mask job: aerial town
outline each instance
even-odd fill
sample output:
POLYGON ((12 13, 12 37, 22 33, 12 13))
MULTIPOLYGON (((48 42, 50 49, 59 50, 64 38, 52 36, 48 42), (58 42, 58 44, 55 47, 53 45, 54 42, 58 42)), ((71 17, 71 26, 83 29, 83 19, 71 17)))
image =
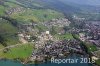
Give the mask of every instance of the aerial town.
POLYGON ((100 0, 0 0, 0 66, 38 66, 36 65, 43 66, 100 66, 100 0), (67 62, 69 59, 69 63, 67 63, 67 62), (70 62, 70 59, 71 60, 73 61, 70 62), (65 62, 65 63, 63 62, 64 60, 65 62))
POLYGON ((23 25, 22 29, 24 29, 24 30, 18 33, 19 39, 22 43, 26 43, 31 42, 35 45, 35 51, 34 48, 31 57, 30 55, 30 60, 29 60, 26 62, 25 63, 29 62, 29 61, 33 61, 37 60, 39 62, 43 62, 50 61, 50 58, 54 57, 55 58, 64 58, 71 54, 76 53, 76 54, 81 56, 82 57, 84 56, 95 60, 95 61, 99 59, 100 59, 100 47, 99 49, 100 45, 100 25, 98 23, 100 22, 95 23, 97 22, 91 22, 93 21, 87 22, 80 18, 79 19, 74 18, 75 21, 84 22, 84 28, 71 28, 67 30, 61 27, 65 27, 66 26, 68 28, 71 22, 67 19, 65 18, 61 18, 63 19, 52 19, 51 21, 42 23, 43 25, 48 27, 49 29, 39 33, 39 31, 33 28, 33 29, 31 28, 36 26, 38 25, 34 23, 30 24, 27 24, 23 25), (59 26, 60 28, 60 29, 56 35, 53 35, 50 31, 50 27, 52 27, 53 26, 59 26), (69 34, 73 37, 71 38, 62 37, 56 36, 59 35, 64 35, 69 36, 65 34, 69 34), (34 36, 35 38, 33 39, 30 37, 34 36))

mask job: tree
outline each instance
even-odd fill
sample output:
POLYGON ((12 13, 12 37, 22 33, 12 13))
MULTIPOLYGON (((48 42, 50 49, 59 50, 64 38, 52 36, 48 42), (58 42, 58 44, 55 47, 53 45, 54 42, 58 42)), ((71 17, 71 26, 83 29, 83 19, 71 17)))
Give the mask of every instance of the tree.
POLYGON ((58 34, 57 33, 57 32, 54 26, 52 26, 51 31, 50 31, 52 35, 58 34))
POLYGON ((68 26, 64 26, 63 28, 65 32, 66 33, 69 29, 69 27, 68 26))
POLYGON ((4 46, 6 47, 8 45, 5 43, 5 39, 0 35, 0 43, 4 46))

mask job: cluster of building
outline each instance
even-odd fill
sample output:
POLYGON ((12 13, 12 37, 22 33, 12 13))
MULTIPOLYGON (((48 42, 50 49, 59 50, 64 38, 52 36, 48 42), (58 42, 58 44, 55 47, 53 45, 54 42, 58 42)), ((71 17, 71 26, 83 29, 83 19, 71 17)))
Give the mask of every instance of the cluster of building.
POLYGON ((71 22, 67 19, 65 18, 61 18, 57 19, 52 19, 51 21, 47 22, 44 23, 44 25, 48 27, 57 26, 61 27, 68 26, 69 26, 71 22))
POLYGON ((18 28, 19 28, 20 32, 18 32, 19 41, 23 43, 26 43, 26 41, 29 42, 34 42, 35 40, 31 38, 33 37, 34 38, 39 37, 37 35, 39 31, 39 30, 34 28, 34 26, 38 25, 36 24, 33 22, 34 23, 24 24, 20 24, 18 28), (25 40, 25 42, 23 41, 21 40, 25 40))
POLYGON ((8 15, 19 12, 23 12, 26 11, 22 8, 24 7, 14 7, 16 8, 12 8, 6 11, 6 12, 8 15))
POLYGON ((83 29, 75 28, 68 30, 71 32, 75 34, 79 34, 79 38, 83 41, 88 41, 94 44, 98 47, 100 47, 100 22, 98 21, 87 21, 86 20, 85 25, 83 29))
POLYGON ((38 42, 37 40, 35 46, 37 49, 40 48, 44 47, 48 40, 49 41, 55 41, 53 37, 49 32, 50 31, 45 31, 47 32, 42 32, 38 37, 38 42))
MULTIPOLYGON (((45 31, 47 32, 42 32, 37 35, 38 40, 36 41, 35 42, 35 46, 36 50, 33 50, 33 52, 31 58, 32 61, 38 59, 36 60, 43 61, 45 58, 50 57, 48 58, 57 57, 55 58, 65 57, 66 55, 66 54, 70 53, 71 50, 73 50, 73 51, 82 53, 83 51, 83 50, 80 45, 80 42, 74 39, 68 40, 59 40, 59 41, 52 36, 49 31, 45 31)), ((97 45, 95 46, 100 47, 100 25, 97 24, 99 23, 95 24, 91 24, 87 22, 88 23, 85 23, 84 29, 73 28, 68 30, 70 32, 75 34, 79 34, 80 41, 81 39, 83 42, 87 41, 91 43, 97 45)), ((24 34, 27 33, 32 33, 39 32, 32 28, 37 24, 31 23, 30 24, 26 25, 28 24, 24 24, 21 26, 22 30, 24 29, 24 31, 21 31, 23 32, 19 34, 19 36, 20 40, 26 43, 25 39, 26 40, 30 40, 30 38, 33 37, 31 36, 36 34, 24 34)), ((65 26, 70 26, 68 25, 72 22, 68 21, 68 19, 63 18, 61 19, 54 19, 48 22, 45 22, 42 24, 48 27, 57 26, 61 27, 61 28, 65 26)), ((95 57, 97 60, 97 55, 99 56, 97 52, 96 52, 92 54, 95 54, 93 58, 95 57)), ((32 41, 34 41, 33 39, 32 41)))
POLYGON ((100 47, 100 23, 96 21, 94 22, 90 22, 92 23, 88 22, 87 25, 88 27, 87 28, 88 30, 86 35, 86 39, 94 44, 98 47, 100 47))
MULTIPOLYGON (((36 60, 40 61, 44 61, 44 60, 49 58, 49 59, 53 57, 58 58, 63 58, 67 57, 67 56, 71 51, 78 52, 82 52, 82 50, 80 46, 80 42, 76 41, 78 40, 72 39, 74 40, 63 40, 57 41, 47 42, 44 44, 45 45, 41 47, 41 46, 36 49, 38 50, 34 51, 34 49, 31 57, 32 62, 33 61, 36 60)), ((38 43, 37 45, 39 45, 38 43)))
MULTIPOLYGON (((85 26, 84 29, 80 29, 74 30, 77 34, 79 34, 80 41, 81 40, 84 42, 89 42, 89 44, 96 46, 97 50, 97 51, 92 52, 94 51, 90 52, 93 54, 92 59, 96 60, 100 59, 100 22, 98 21, 87 21, 89 22, 85 22, 85 26)), ((90 49, 91 49, 91 48, 90 47, 90 49)))

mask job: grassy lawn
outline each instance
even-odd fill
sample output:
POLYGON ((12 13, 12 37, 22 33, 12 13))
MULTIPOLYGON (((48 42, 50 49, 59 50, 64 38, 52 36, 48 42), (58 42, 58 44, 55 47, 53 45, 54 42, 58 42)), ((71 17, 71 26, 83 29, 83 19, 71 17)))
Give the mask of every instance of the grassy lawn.
POLYGON ((90 46, 89 51, 96 51, 97 50, 96 46, 92 45, 94 46, 90 46))
POLYGON ((28 57, 32 54, 33 46, 34 45, 28 44, 27 45, 23 45, 18 47, 12 48, 6 53, 2 52, 4 51, 0 52, 0 57, 3 58, 11 59, 18 58, 23 58, 24 59, 28 57))
POLYGON ((97 47, 95 45, 88 43, 85 44, 89 52, 92 52, 97 51, 97 47))
POLYGON ((67 33, 63 35, 57 35, 55 36, 62 40, 65 39, 73 39, 73 38, 72 34, 68 33, 67 33))

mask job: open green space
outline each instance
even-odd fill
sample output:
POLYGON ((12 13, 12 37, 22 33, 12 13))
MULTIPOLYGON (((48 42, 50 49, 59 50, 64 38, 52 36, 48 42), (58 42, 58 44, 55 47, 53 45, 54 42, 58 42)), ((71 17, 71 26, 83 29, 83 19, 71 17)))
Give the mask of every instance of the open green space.
POLYGON ((11 59, 20 58, 25 59, 29 57, 30 56, 31 56, 33 48, 33 45, 31 44, 27 44, 23 45, 15 47, 8 49, 10 50, 4 53, 4 51, 0 51, 0 57, 3 58, 11 59))
POLYGON ((88 52, 92 52, 97 51, 97 47, 93 44, 88 42, 84 45, 86 45, 88 52))

